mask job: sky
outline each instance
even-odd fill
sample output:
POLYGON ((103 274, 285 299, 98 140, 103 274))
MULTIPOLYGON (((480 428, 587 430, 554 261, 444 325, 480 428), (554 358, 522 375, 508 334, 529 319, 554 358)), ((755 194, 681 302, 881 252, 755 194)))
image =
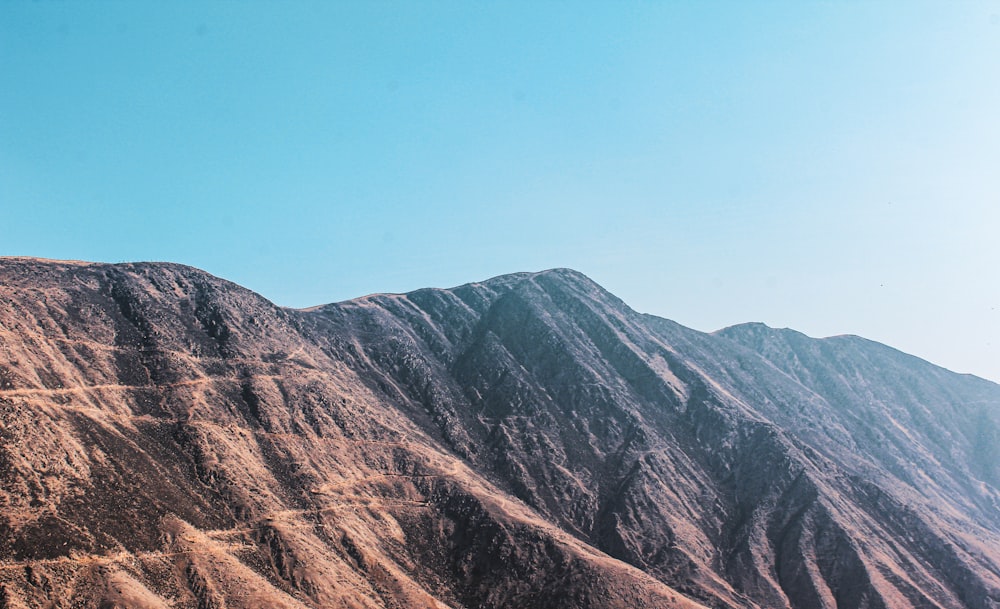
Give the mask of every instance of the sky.
POLYGON ((255 290, 282 306, 305 307, 368 294, 457 285, 506 273, 568 266, 586 274, 636 308, 706 332, 749 320, 815 335, 862 334, 951 369, 1000 380, 1000 0, 985 2, 317 2, 78 2, 0 1, 0 254, 111 262, 153 260, 190 264, 255 290))

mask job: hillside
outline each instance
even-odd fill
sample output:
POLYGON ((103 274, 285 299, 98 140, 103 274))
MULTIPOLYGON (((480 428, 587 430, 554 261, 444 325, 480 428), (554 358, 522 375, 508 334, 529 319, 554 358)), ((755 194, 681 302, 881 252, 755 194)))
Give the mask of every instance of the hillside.
POLYGON ((372 296, 302 311, 282 308, 247 290, 188 266, 154 263, 111 265, 0 258, 0 607, 566 608, 667 607, 769 608, 996 608, 1000 596, 1000 385, 951 372, 857 336, 819 339, 751 323, 707 335, 633 310, 579 273, 565 269, 509 275, 452 289, 372 296))

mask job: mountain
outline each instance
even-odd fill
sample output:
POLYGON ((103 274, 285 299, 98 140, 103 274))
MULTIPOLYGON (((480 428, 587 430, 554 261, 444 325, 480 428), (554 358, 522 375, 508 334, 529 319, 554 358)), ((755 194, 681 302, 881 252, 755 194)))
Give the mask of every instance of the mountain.
POLYGON ((1000 385, 949 371, 859 337, 812 338, 751 323, 706 334, 633 310, 584 276, 566 269, 508 275, 451 289, 366 297, 306 310, 280 308, 257 294, 188 266, 156 263, 112 265, 0 258, 0 607, 258 608, 649 608, 1000 608, 1000 385))

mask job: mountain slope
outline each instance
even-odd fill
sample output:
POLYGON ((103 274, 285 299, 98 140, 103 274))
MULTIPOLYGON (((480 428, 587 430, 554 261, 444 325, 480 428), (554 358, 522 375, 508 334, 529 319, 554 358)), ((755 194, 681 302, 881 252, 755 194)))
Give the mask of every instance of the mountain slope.
POLYGON ((753 324, 705 335, 656 317, 639 315, 581 274, 566 270, 516 274, 446 290, 372 296, 304 311, 281 309, 255 294, 191 268, 166 264, 102 265, 3 258, 0 268, 0 607, 61 605, 152 607, 682 607, 993 607, 1000 604, 1000 497, 996 466, 1000 386, 955 374, 859 338, 814 339, 753 324))

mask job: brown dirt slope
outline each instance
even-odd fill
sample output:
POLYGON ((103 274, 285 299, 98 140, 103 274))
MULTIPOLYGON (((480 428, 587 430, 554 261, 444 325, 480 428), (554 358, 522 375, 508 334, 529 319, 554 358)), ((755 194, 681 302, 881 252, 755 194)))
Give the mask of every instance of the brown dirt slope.
POLYGON ((170 264, 105 265, 0 258, 0 607, 257 607, 610 608, 618 607, 989 608, 1000 607, 1000 386, 951 373, 878 344, 851 337, 819 340, 754 324, 704 335, 662 319, 640 315, 578 273, 565 270, 510 275, 453 289, 373 296, 305 311, 281 309, 254 293, 192 268, 170 264))

